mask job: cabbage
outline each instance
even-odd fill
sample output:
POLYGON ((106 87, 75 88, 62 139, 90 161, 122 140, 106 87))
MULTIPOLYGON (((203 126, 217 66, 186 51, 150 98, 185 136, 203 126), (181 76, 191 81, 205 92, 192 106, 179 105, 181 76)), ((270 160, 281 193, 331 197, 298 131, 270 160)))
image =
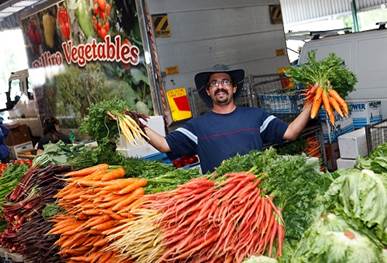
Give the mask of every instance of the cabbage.
POLYGON ((319 217, 305 233, 304 237, 301 239, 291 260, 292 263, 301 263, 305 262, 312 263, 316 262, 337 263, 383 263, 383 250, 375 244, 366 236, 355 230, 350 226, 346 222, 343 218, 332 213, 328 213, 319 217))
POLYGON ((359 230, 364 230, 365 232, 370 232, 377 237, 378 240, 385 245, 387 245, 387 178, 386 174, 377 174, 369 170, 363 170, 350 169, 340 171, 340 176, 332 183, 325 196, 328 204, 327 209, 342 215, 351 220, 357 225, 359 230))

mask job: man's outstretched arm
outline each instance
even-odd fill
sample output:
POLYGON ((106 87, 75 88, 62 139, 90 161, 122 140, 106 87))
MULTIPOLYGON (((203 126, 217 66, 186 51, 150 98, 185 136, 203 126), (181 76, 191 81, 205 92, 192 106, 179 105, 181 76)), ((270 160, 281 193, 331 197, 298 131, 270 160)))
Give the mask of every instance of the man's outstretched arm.
POLYGON ((310 113, 312 105, 312 104, 309 103, 304 106, 303 110, 289 125, 283 137, 283 139, 291 141, 297 139, 297 138, 301 133, 310 119, 310 113))
POLYGON ((150 128, 149 127, 145 127, 144 130, 149 139, 149 143, 159 151, 162 152, 167 153, 165 152, 170 152, 171 150, 167 142, 165 137, 159 134, 150 128))

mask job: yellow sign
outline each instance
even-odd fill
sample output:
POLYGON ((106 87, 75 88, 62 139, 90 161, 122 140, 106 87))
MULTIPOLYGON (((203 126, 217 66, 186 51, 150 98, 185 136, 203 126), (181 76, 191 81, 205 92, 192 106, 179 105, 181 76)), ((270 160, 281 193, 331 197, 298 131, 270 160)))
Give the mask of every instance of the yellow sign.
POLYGON ((191 118, 192 117, 192 113, 190 109, 187 93, 185 88, 183 87, 182 87, 166 91, 168 101, 171 111, 173 121, 179 121, 191 118))
POLYGON ((153 24, 155 32, 156 37, 170 37, 171 34, 170 27, 167 14, 154 14, 156 15, 152 15, 153 24))
POLYGON ((175 66, 165 68, 166 75, 170 75, 179 74, 179 68, 177 65, 175 66))

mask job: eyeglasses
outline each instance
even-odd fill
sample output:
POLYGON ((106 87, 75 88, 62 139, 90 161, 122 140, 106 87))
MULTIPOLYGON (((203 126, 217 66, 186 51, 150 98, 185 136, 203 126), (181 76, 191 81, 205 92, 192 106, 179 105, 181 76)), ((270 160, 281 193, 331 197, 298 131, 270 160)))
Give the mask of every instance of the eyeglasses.
POLYGON ((208 83, 209 87, 225 86, 230 86, 232 85, 232 81, 227 79, 222 79, 224 80, 214 80, 208 83))

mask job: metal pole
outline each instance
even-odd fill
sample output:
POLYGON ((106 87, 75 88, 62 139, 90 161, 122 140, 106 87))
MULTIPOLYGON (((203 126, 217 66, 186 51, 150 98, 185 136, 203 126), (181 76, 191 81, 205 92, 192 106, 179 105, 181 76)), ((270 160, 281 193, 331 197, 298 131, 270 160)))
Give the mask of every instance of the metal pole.
POLYGON ((159 63, 158 64, 156 49, 154 41, 151 19, 146 9, 146 6, 144 0, 135 0, 141 35, 144 51, 145 62, 148 74, 149 81, 152 100, 154 106, 154 110, 155 114, 163 115, 167 124, 167 125, 171 125, 172 121, 170 110, 167 104, 159 63))
POLYGON ((352 0, 351 2, 351 6, 353 22, 353 26, 354 32, 359 32, 360 30, 360 29, 357 13, 358 10, 357 9, 356 0, 352 0))

